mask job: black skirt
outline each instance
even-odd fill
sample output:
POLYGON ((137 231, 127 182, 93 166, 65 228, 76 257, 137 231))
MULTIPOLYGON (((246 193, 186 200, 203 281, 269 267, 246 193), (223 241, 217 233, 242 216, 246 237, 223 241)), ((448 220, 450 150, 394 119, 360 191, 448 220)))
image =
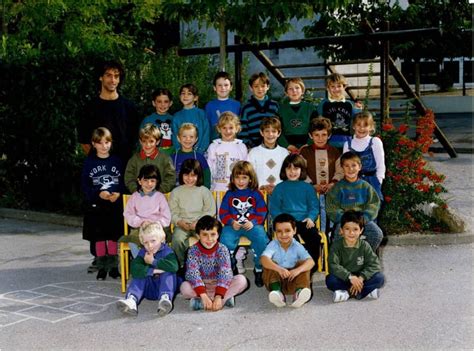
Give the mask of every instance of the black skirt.
POLYGON ((94 242, 108 240, 117 241, 123 234, 123 213, 122 198, 120 197, 114 202, 106 201, 101 199, 95 203, 91 204, 86 204, 84 213, 83 230, 83 239, 94 242))

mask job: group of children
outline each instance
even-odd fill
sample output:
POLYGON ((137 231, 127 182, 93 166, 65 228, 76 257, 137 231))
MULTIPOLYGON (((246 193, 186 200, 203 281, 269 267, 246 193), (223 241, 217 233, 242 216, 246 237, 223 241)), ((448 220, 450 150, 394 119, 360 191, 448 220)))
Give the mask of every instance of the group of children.
POLYGON ((125 298, 117 306, 126 313, 136 314, 138 305, 143 298, 158 300, 158 314, 165 315, 171 311, 174 295, 178 288, 194 310, 202 309, 215 311, 234 306, 236 296, 248 287, 242 260, 238 247, 240 237, 245 236, 250 240, 254 258, 255 285, 269 289, 269 301, 279 307, 286 306, 286 295, 294 294, 291 306, 300 307, 311 298, 311 279, 320 255, 320 237, 315 222, 320 214, 323 232, 332 225, 334 232, 326 281, 336 303, 352 297, 377 297, 384 280, 376 252, 383 235, 375 220, 382 200, 381 186, 385 173, 383 147, 380 139, 371 136, 376 126, 369 112, 361 112, 343 96, 345 81, 341 75, 331 75, 327 82, 328 97, 317 108, 303 100, 304 84, 301 79, 289 79, 285 87, 287 99, 280 105, 268 98, 269 78, 263 73, 253 75, 249 81, 252 97, 240 110, 240 104, 229 97, 233 85, 228 74, 220 71, 213 82, 217 97, 206 105, 205 112, 196 107, 198 92, 193 84, 182 85, 179 98, 184 108, 173 116, 167 113, 172 104, 172 94, 166 89, 159 89, 152 96, 156 112, 143 120, 139 133, 140 151, 132 156, 125 167, 111 152, 112 136, 105 127, 94 130, 91 143, 94 150, 83 165, 82 184, 87 201, 84 223, 84 238, 90 241, 96 258, 99 280, 118 277, 117 240, 129 242, 134 259, 131 266, 132 279, 125 298), (132 193, 122 214, 132 229, 130 235, 121 237, 122 216, 121 193, 132 193), (271 240, 271 229, 264 226, 265 221, 271 222, 275 239, 271 240))

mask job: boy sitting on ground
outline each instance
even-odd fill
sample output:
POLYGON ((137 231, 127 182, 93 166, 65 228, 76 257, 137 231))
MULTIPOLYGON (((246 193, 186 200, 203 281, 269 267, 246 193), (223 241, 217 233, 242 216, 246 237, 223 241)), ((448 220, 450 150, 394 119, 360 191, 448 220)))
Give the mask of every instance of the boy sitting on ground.
POLYGON ((298 242, 294 238, 296 231, 296 221, 294 217, 288 214, 283 213, 275 217, 273 224, 276 238, 269 243, 261 256, 261 261, 263 268, 263 280, 266 288, 270 291, 268 300, 278 307, 286 306, 285 295, 289 294, 293 294, 293 303, 289 306, 299 308, 311 298, 310 281, 310 270, 314 267, 315 263, 306 249, 298 242))
POLYGON ((340 232, 343 240, 337 241, 332 244, 329 256, 329 274, 326 278, 326 284, 328 288, 333 291, 333 302, 340 302, 348 300, 350 296, 361 299, 367 296, 374 299, 379 298, 379 289, 384 285, 384 276, 381 272, 380 262, 377 256, 366 241, 360 239, 360 236, 364 229, 364 218, 362 212, 348 211, 343 214, 341 221, 341 228, 340 232))

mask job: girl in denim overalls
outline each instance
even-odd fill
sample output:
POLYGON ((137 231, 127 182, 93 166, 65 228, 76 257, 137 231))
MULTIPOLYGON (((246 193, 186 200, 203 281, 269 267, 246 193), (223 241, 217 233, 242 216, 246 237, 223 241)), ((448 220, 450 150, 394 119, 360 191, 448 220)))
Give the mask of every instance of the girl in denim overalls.
POLYGON ((353 122, 354 135, 351 140, 350 140, 344 144, 343 152, 351 151, 357 153, 361 159, 362 163, 362 168, 360 174, 360 178, 366 181, 374 187, 381 201, 383 201, 383 196, 381 190, 382 183, 385 176, 385 171, 384 150, 382 142, 380 138, 371 136, 375 131, 375 123, 370 112, 366 111, 356 115, 353 122))

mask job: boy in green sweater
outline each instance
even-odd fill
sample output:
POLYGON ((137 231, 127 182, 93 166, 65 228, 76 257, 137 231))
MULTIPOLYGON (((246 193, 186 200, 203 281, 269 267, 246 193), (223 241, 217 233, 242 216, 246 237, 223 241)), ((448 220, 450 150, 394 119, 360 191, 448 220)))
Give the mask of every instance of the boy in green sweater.
POLYGON ((366 241, 359 238, 364 229, 364 217, 362 213, 357 211, 349 210, 342 215, 340 233, 343 239, 333 243, 329 254, 329 274, 326 278, 326 282, 327 288, 333 292, 333 299, 334 303, 348 300, 350 296, 361 299, 367 296, 374 299, 379 298, 380 290, 384 283, 384 276, 381 270, 379 259, 366 241))

